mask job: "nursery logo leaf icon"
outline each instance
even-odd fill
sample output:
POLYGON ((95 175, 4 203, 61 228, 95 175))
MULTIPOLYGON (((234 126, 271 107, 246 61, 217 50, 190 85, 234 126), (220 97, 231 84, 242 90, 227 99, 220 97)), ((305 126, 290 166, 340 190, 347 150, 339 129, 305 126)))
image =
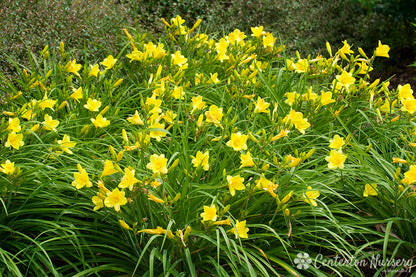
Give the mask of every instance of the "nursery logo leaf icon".
POLYGON ((296 264, 298 269, 308 269, 310 264, 312 263, 312 261, 310 257, 309 258, 309 254, 305 253, 298 253, 297 256, 298 257, 294 259, 294 263, 296 264))

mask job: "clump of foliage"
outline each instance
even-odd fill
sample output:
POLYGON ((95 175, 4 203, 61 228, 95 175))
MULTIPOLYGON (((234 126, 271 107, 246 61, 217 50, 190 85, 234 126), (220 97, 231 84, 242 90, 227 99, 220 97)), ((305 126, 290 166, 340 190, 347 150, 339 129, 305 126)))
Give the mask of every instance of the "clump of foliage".
POLYGON ((13 76, 14 70, 13 63, 7 58, 9 57, 27 67, 30 63, 28 53, 39 53, 47 43, 52 47, 57 47, 60 41, 65 41, 68 47, 77 50, 73 54, 79 58, 84 54, 96 56, 106 52, 115 52, 118 42, 117 35, 124 24, 133 25, 132 18, 127 16, 128 12, 127 6, 113 0, 98 2, 70 0, 66 1, 24 0, 4 0, 0 5, 0 15, 1 19, 0 30, 2 34, 0 41, 0 66, 8 77, 13 76), (83 48, 88 45, 89 51, 84 53, 83 48))
MULTIPOLYGON (((125 30, 125 44, 105 59, 88 55, 88 46, 82 60, 77 60, 63 43, 56 47, 46 46, 28 69, 15 65, 20 78, 12 81, 3 78, 0 88, 7 96, 1 108, 0 139, 0 272, 6 276, 45 275, 83 276, 95 274, 107 275, 238 276, 267 276, 312 274, 361 275, 370 268, 354 264, 347 266, 325 263, 317 256, 353 258, 369 263, 375 255, 391 259, 411 259, 415 254, 415 199, 416 167, 413 149, 416 145, 414 117, 416 105, 410 84, 390 89, 387 81, 369 81, 374 60, 389 57, 389 46, 379 41, 372 53, 351 47, 346 40, 338 51, 326 44, 327 54, 314 57, 290 56, 272 33, 261 26, 252 27, 247 34, 238 29, 219 37, 196 31, 200 21, 189 27, 180 16, 163 21, 166 33, 158 38, 140 32, 125 30), (298 257, 311 257, 316 261, 305 266, 298 257)), ((408 264, 394 265, 383 263, 372 269, 380 273, 395 270, 411 270, 408 264)))
POLYGON ((291 46, 288 50, 293 51, 298 50, 305 54, 323 53, 325 49, 322 45, 322 41, 328 41, 333 45, 341 47, 340 41, 347 40, 353 44, 359 45, 369 52, 379 39, 385 40, 386 28, 390 28, 392 24, 386 22, 384 15, 372 12, 366 12, 359 3, 338 0, 332 1, 323 0, 307 1, 302 0, 290 1, 286 0, 277 2, 269 0, 253 1, 234 0, 228 1, 196 1, 192 0, 182 1, 145 1, 141 0, 129 1, 114 0, 98 2, 74 1, 18 0, 14 1, 6 0, 0 8, 1 23, 0 30, 4 35, 0 39, 0 65, 6 72, 8 77, 14 76, 14 67, 7 57, 11 57, 26 67, 30 64, 28 52, 39 53, 46 43, 55 48, 60 41, 65 41, 66 45, 72 49, 74 57, 82 59, 83 49, 88 45, 89 50, 86 54, 91 58, 94 56, 103 58, 110 53, 114 53, 122 41, 120 40, 121 30, 128 26, 156 37, 164 32, 159 18, 170 18, 178 14, 191 23, 202 18, 204 32, 226 34, 237 28, 244 32, 250 32, 250 27, 262 25, 275 34, 282 43, 291 46))
POLYGON ((410 21, 414 21, 416 17, 416 10, 414 9, 416 5, 416 0, 390 0, 386 1, 378 0, 358 0, 361 4, 361 5, 367 9, 374 10, 379 13, 382 13, 392 17, 396 20, 402 19, 410 21))

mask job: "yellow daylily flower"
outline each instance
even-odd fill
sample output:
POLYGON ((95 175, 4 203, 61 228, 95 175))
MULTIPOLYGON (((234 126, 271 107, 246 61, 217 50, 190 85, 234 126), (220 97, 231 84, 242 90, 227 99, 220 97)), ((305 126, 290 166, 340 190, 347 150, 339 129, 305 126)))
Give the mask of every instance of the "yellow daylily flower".
POLYGON ((249 151, 245 154, 240 154, 240 161, 241 163, 240 168, 245 167, 251 167, 255 165, 255 164, 252 157, 250 152, 249 151))
POLYGON ((114 167, 114 166, 113 162, 109 160, 105 160, 104 164, 104 168, 101 175, 102 177, 106 176, 111 175, 118 172, 114 167))
POLYGON ((303 114, 301 112, 297 112, 292 109, 291 110, 288 115, 287 114, 283 120, 284 123, 289 123, 294 125, 296 129, 298 129, 303 135, 305 132, 305 130, 311 126, 307 119, 308 118, 303 118, 303 114))
POLYGON ((342 57, 346 59, 346 55, 349 54, 350 54, 354 53, 352 49, 351 51, 351 46, 348 44, 346 40, 342 42, 344 43, 342 44, 344 44, 342 48, 338 50, 338 52, 337 53, 342 57))
POLYGON ((292 156, 292 154, 291 156, 290 154, 285 156, 285 161, 288 167, 296 167, 301 162, 301 158, 297 158, 292 156))
POLYGON ((8 134, 7 140, 5 143, 5 147, 10 147, 10 146, 17 150, 19 150, 20 147, 24 145, 23 138, 23 134, 19 133, 17 134, 13 131, 8 134))
POLYGON ((132 116, 127 118, 127 122, 128 120, 131 124, 138 125, 144 125, 144 123, 142 119, 141 119, 139 114, 137 110, 135 110, 135 114, 132 116))
POLYGON ((277 38, 273 37, 273 34, 272 33, 268 33, 267 35, 263 37, 263 47, 266 48, 268 47, 273 48, 275 42, 277 38))
POLYGON ((79 102, 79 100, 83 98, 83 94, 82 87, 80 87, 77 89, 73 88, 73 92, 70 96, 70 98, 75 100, 75 101, 79 102))
POLYGON ((248 229, 246 226, 246 220, 240 222, 239 220, 236 220, 235 227, 230 230, 235 236, 236 239, 241 238, 248 238, 249 227, 248 229))
POLYGON ((104 201, 105 206, 108 207, 114 207, 115 211, 120 211, 120 206, 127 204, 127 199, 125 196, 125 192, 123 191, 119 191, 118 187, 117 189, 116 187, 114 190, 108 193, 104 201))
POLYGON ((372 196, 376 196, 378 195, 377 190, 377 184, 366 184, 365 187, 363 194, 364 197, 372 196))
POLYGON ((263 26, 259 26, 257 27, 251 27, 252 35, 253 36, 258 38, 261 37, 264 33, 263 29, 265 28, 263 26))
POLYGON ((344 163, 347 157, 347 155, 343 155, 342 151, 331 150, 330 155, 326 157, 325 158, 325 159, 328 163, 328 168, 331 169, 339 168, 342 169, 344 168, 344 163))
POLYGON ((104 207, 104 203, 105 195, 101 194, 103 193, 98 192, 97 195, 92 197, 91 199, 94 205, 94 206, 93 210, 96 211, 99 209, 104 207))
POLYGON ((168 173, 167 165, 167 161, 169 161, 165 158, 164 154, 159 155, 155 154, 154 154, 150 156, 150 162, 145 166, 149 169, 153 171, 153 173, 158 174, 164 174, 168 173))
POLYGON ((402 105, 401 111, 403 111, 407 112, 411 114, 414 114, 416 111, 416 99, 404 99, 401 101, 403 106, 402 105))
POLYGON ((101 63, 106 69, 107 70, 111 69, 115 64, 117 61, 117 59, 113 59, 115 58, 111 55, 108 56, 108 57, 104 59, 101 63))
POLYGON ((246 35, 238 29, 235 29, 234 31, 230 33, 227 37, 227 40, 232 44, 243 44, 243 41, 246 37, 246 35))
POLYGON ((196 157, 192 156, 191 155, 192 160, 193 161, 191 161, 194 167, 199 168, 197 167, 201 167, 206 171, 210 170, 209 169, 209 151, 207 151, 204 153, 198 151, 196 155, 196 157))
POLYGON ((307 203, 309 203, 313 206, 317 206, 317 203, 315 199, 316 199, 320 196, 320 192, 317 190, 312 190, 312 188, 313 187, 309 186, 306 188, 308 189, 303 195, 303 201, 307 203))
POLYGON ((259 97, 258 97, 254 111, 254 113, 269 113, 268 107, 270 106, 270 103, 267 102, 263 99, 259 97))
POLYGON ((72 73, 77 76, 79 77, 80 76, 78 72, 82 67, 82 65, 76 63, 76 59, 73 60, 68 62, 65 67, 64 70, 67 72, 72 73))
POLYGON ((235 190, 243 190, 245 189, 245 185, 243 184, 244 180, 244 178, 239 175, 233 176, 228 175, 227 177, 227 181, 230 192, 230 193, 233 197, 235 194, 235 190))
POLYGON ((203 221, 216 221, 217 217, 217 208, 214 206, 216 205, 206 206, 205 205, 203 206, 204 212, 199 215, 203 218, 203 221))
POLYGON ((390 58, 388 53, 390 49, 391 48, 387 45, 383 45, 379 39, 378 44, 378 46, 375 51, 375 56, 384 57, 390 58))
POLYGON ((206 121, 209 122, 213 123, 217 126, 221 126, 221 120, 223 116, 223 110, 222 108, 218 108, 216 105, 212 105, 209 107, 209 111, 205 111, 206 121))
POLYGON ((87 102, 88 103, 84 105, 84 108, 88 109, 90 111, 94 112, 98 111, 102 104, 101 101, 94 99, 88 98, 87 102))
POLYGON ((72 182, 72 186, 74 186, 77 188, 75 189, 80 189, 84 187, 84 186, 88 187, 92 187, 92 184, 89 179, 88 174, 85 169, 84 170, 80 164, 77 164, 77 167, 79 172, 75 172, 74 175, 75 180, 72 182))
POLYGON ((247 149, 247 145, 246 143, 249 136, 241 134, 241 132, 239 132, 231 134, 231 136, 230 140, 225 144, 229 147, 233 148, 235 150, 233 151, 245 150, 247 149))
POLYGON ((99 65, 97 64, 93 65, 90 65, 90 70, 88 74, 88 76, 98 77, 99 72, 100 74, 99 65))
POLYGON ((194 111, 198 110, 201 110, 205 108, 206 106, 206 102, 204 102, 202 96, 196 96, 198 97, 194 97, 190 100, 192 100, 192 108, 191 115, 194 111))
POLYGON ((352 74, 345 71, 342 71, 341 75, 337 75, 336 78, 336 79, 338 82, 337 84, 347 88, 351 85, 354 84, 356 79, 352 76, 352 74))
POLYGON ((410 84, 407 84, 403 86, 402 85, 398 85, 398 88, 397 88, 399 100, 408 99, 414 99, 413 93, 413 89, 412 91, 410 84))
POLYGON ((58 140, 57 142, 60 146, 61 149, 65 152, 69 154, 73 154, 73 152, 68 148, 71 148, 75 146, 76 144, 75 142, 71 141, 69 136, 65 134, 62 140, 58 140))
POLYGON ((15 171, 16 169, 14 164, 15 164, 14 162, 10 162, 10 160, 6 160, 6 162, 2 164, 1 165, 0 172, 2 172, 8 175, 12 175, 15 171))
POLYGON ((126 168, 124 170, 124 174, 118 185, 118 187, 123 188, 129 188, 130 191, 134 190, 133 189, 133 185, 139 182, 139 180, 134 177, 135 173, 135 171, 134 169, 126 168))
POLYGON ((330 144, 329 147, 333 149, 341 150, 343 146, 345 143, 344 138, 343 138, 338 135, 336 135, 333 137, 334 138, 329 140, 330 144))
MULTIPOLYGON (((157 141, 161 141, 161 138, 166 136, 167 134, 167 133, 163 131, 153 130, 151 131, 150 132, 150 136, 151 138, 155 138, 157 141)), ((165 124, 162 124, 158 122, 154 122, 150 127, 149 125, 149 129, 165 129, 165 124)))
POLYGON ((404 173, 404 177, 406 177, 400 181, 405 184, 410 185, 416 182, 416 165, 411 165, 408 171, 404 173))
POLYGON ((96 119, 92 118, 90 119, 96 128, 102 128, 107 127, 110 123, 110 121, 105 118, 100 114, 95 118, 96 119))
POLYGON ((173 98, 178 99, 184 99, 185 95, 184 90, 183 92, 183 87, 181 86, 175 86, 173 92, 171 94, 173 98))
POLYGON ((53 120, 52 117, 47 114, 45 114, 44 117, 44 121, 42 122, 43 126, 43 129, 48 130, 56 131, 56 127, 58 126, 60 122, 57 120, 53 120))
POLYGON ((8 126, 6 130, 14 132, 16 132, 16 133, 20 131, 21 130, 20 121, 18 117, 14 117, 16 118, 9 118, 9 121, 8 126))
POLYGON ((281 138, 286 137, 287 137, 290 131, 291 130, 283 129, 279 132, 279 134, 273 137, 272 137, 271 141, 275 141, 281 138))
POLYGON ((330 92, 323 92, 322 90, 321 95, 321 105, 324 106, 332 103, 336 101, 333 99, 332 98, 332 92, 328 91, 330 92))
POLYGON ((173 65, 177 65, 178 66, 182 69, 186 69, 187 67, 187 63, 188 59, 183 56, 180 51, 177 51, 173 54, 171 54, 172 61, 173 65))

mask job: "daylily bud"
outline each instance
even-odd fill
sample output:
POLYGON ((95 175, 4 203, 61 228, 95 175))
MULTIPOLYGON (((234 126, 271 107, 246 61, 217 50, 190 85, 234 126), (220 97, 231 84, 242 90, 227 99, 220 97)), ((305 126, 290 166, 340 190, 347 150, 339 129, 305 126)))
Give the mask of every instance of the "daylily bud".
POLYGON ((119 161, 123 158, 123 151, 121 150, 117 155, 116 160, 119 161))
POLYGON ((332 57, 332 50, 329 42, 327 40, 326 44, 326 48, 331 57, 332 57))
POLYGON ((287 203, 292 196, 293 195, 293 191, 290 191, 281 201, 282 205, 283 204, 287 203))
POLYGON ((168 171, 169 171, 177 166, 179 162, 179 159, 176 159, 169 168, 168 171))
POLYGON ((304 157, 305 160, 311 157, 314 153, 315 149, 311 149, 304 157))
POLYGON ((112 86, 112 88, 114 88, 118 86, 122 83, 123 79, 121 79, 121 78, 117 80, 112 86))
POLYGON ((109 106, 106 106, 99 114, 103 115, 109 110, 109 106))
POLYGON ((288 216, 286 217, 290 216, 290 210, 286 208, 284 211, 285 216, 288 216))

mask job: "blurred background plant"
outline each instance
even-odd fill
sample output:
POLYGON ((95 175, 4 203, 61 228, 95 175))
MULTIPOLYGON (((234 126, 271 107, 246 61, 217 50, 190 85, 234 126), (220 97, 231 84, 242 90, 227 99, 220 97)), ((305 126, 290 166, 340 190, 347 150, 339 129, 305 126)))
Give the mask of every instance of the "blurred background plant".
MULTIPOLYGON (((150 34, 141 29, 150 18, 138 18, 144 5, 131 12, 135 19, 114 16, 112 40, 95 42, 94 22, 89 13, 83 13, 86 32, 68 39, 73 46, 51 44, 50 49, 34 46, 27 65, 16 56, 10 57, 18 78, 0 80, 0 88, 8 99, 0 108, 4 111, 0 127, 0 157, 16 162, 16 173, 5 162, 0 177, 2 210, 0 217, 1 258, 0 275, 13 276, 40 276, 53 275, 73 276, 126 274, 144 276, 162 274, 203 276, 252 275, 265 276, 282 272, 298 276, 293 260, 300 251, 314 256, 319 253, 329 257, 338 254, 369 259, 372 254, 410 259, 415 256, 414 214, 413 179, 404 186, 398 184, 407 165, 396 167, 393 162, 414 164, 415 131, 411 118, 415 108, 403 104, 414 102, 410 87, 389 90, 386 82, 369 84, 364 62, 370 71, 374 58, 359 58, 357 45, 346 30, 343 34, 354 44, 354 55, 341 53, 327 44, 330 59, 305 57, 319 52, 325 41, 306 44, 296 61, 289 54, 303 45, 301 40, 287 43, 290 34, 281 33, 281 40, 287 42, 286 52, 279 46, 270 52, 245 28, 266 23, 241 22, 240 26, 214 24, 208 17, 202 31, 224 33, 237 27, 246 32, 246 42, 228 46, 229 62, 216 58, 218 36, 209 34, 212 42, 202 43, 203 34, 193 37, 181 36, 161 5, 150 34), (248 240, 234 241, 229 227, 210 228, 201 212, 211 204, 218 205, 219 217, 246 223, 250 230, 248 240), (240 169, 236 152, 226 142, 238 129, 250 135, 250 150, 258 163, 253 169, 240 169), (128 193, 130 203, 117 212, 114 205, 126 205, 105 201, 111 195, 103 189, 118 187, 132 167, 141 181, 134 193, 124 187, 123 194, 128 193), (327 165, 328 145, 335 133, 344 137, 349 164, 334 171, 327 165), (211 111, 197 111, 207 118, 205 125, 195 125, 194 102, 190 96, 202 95, 211 106, 224 108, 223 128, 216 128, 211 111), (155 178, 153 166, 145 163, 156 153, 164 153, 170 160, 167 176, 155 178), (225 162, 212 164, 208 173, 193 165, 196 150, 210 151, 212 160, 225 162), (288 140, 276 132, 286 126, 289 114, 306 116, 288 140), (232 184, 224 182, 241 174, 247 182, 247 190, 230 196, 232 184), (84 169, 91 177, 95 187, 88 189, 74 188, 84 169), (275 176, 268 192, 254 190, 261 176, 275 176), (130 20, 134 21, 133 30, 122 40, 116 32, 130 20), (24 137, 24 148, 12 150, 8 145, 17 141, 16 131, 24 137), (112 124, 102 131, 95 123, 103 114, 112 124), (264 96, 271 108, 267 113, 255 112, 261 101, 264 96), (92 97, 104 106, 95 119, 90 117, 99 110, 91 107, 92 97), (135 119, 141 127, 129 125, 139 110, 145 123, 135 119), (111 160, 119 172, 108 173, 104 165, 111 160), (157 18, 166 15, 167 36, 157 18), (378 191, 368 189, 374 181, 378 191), (56 129, 50 126, 51 121, 57 121, 56 129), (143 55, 138 49, 150 52, 143 55), (155 125, 161 119, 164 125, 155 125), (160 55, 154 56, 155 48, 160 55)), ((341 276, 374 276, 374 272, 364 274, 365 268, 309 269, 307 274, 323 276, 334 272, 341 276)), ((114 6, 121 5, 129 12, 132 2, 111 2, 114 6)), ((67 1, 69 8, 83 3, 67 1)), ((347 25, 337 25, 339 29, 348 30, 347 25)), ((52 39, 59 38, 59 34, 50 34, 52 39)))
POLYGON ((2 72, 10 78, 15 75, 14 67, 5 56, 10 56, 24 65, 29 64, 28 51, 39 53, 47 43, 51 47, 57 47, 60 41, 64 41, 67 46, 75 51, 75 57, 80 56, 84 47, 89 47, 89 55, 100 58, 112 53, 121 42, 122 28, 132 27, 142 32, 149 32, 157 36, 165 29, 159 18, 170 18, 179 13, 187 22, 194 22, 199 18, 203 19, 202 28, 205 32, 228 33, 238 28, 248 34, 250 27, 262 25, 267 29, 273 31, 293 54, 297 49, 303 55, 324 53, 324 42, 328 41, 335 47, 341 46, 343 40, 347 40, 350 44, 359 45, 366 51, 371 51, 376 47, 379 39, 392 47, 389 63, 376 64, 376 70, 380 76, 373 76, 386 78, 397 75, 392 81, 392 85, 409 82, 414 85, 415 71, 407 66, 415 60, 415 32, 410 23, 415 17, 415 0, 402 1, 358 0, 341 1, 316 0, 312 1, 298 0, 293 1, 285 0, 280 1, 264 0, 253 1, 239 0, 216 1, 200 0, 113 0, 99 1, 59 0, 3 0, 0 4, 0 34, 0 67, 2 72))
POLYGON ((394 74, 399 76, 397 83, 403 83, 407 79, 415 84, 415 70, 408 65, 416 60, 415 56, 416 50, 416 31, 415 27, 416 19, 416 0, 352 0, 360 4, 366 15, 374 14, 383 20, 375 22, 381 26, 371 26, 368 33, 373 35, 373 44, 377 37, 392 47, 391 58, 388 63, 377 63, 376 65, 383 76, 381 77, 387 78, 394 74))

